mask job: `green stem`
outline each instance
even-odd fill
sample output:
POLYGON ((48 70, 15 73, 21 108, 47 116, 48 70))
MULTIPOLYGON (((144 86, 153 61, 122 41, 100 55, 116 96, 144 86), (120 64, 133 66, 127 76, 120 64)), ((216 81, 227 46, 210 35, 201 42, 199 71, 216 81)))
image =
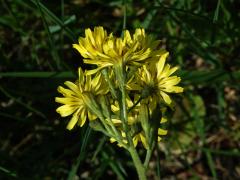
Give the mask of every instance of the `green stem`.
POLYGON ((106 131, 107 131, 110 136, 110 138, 113 134, 113 132, 111 128, 105 123, 105 118, 104 120, 103 116, 98 116, 100 120, 100 121, 104 127, 106 131))
POLYGON ((131 157, 132 157, 135 168, 136 168, 139 179, 140 180, 146 180, 146 170, 142 162, 141 161, 137 151, 134 146, 132 138, 129 132, 128 121, 128 115, 126 99, 127 99, 126 88, 126 73, 125 66, 122 64, 115 67, 117 77, 120 85, 121 97, 121 117, 122 121, 123 129, 126 134, 127 139, 129 147, 128 146, 128 150, 130 153, 131 157))
MULTIPOLYGON (((119 132, 116 128, 112 120, 111 115, 110 108, 111 106, 109 102, 107 97, 106 96, 102 96, 101 98, 100 96, 100 103, 102 107, 102 111, 106 112, 105 113, 105 117, 107 117, 108 121, 105 122, 108 124, 109 124, 116 136, 121 137, 119 132)), ((104 114, 103 112, 102 114, 104 114)))
POLYGON ((112 82, 109 77, 109 73, 108 73, 107 69, 103 69, 102 72, 103 75, 106 81, 107 82, 110 89, 110 91, 114 99, 117 99, 117 94, 112 83, 112 82))
POLYGON ((150 148, 148 149, 147 150, 147 151, 144 163, 144 166, 147 170, 149 163, 152 153, 152 149, 150 148))
POLYGON ((119 103, 121 106, 120 111, 121 115, 122 125, 123 129, 126 134, 129 145, 133 144, 132 140, 128 132, 128 120, 126 98, 127 97, 126 94, 125 81, 126 83, 126 73, 124 69, 124 65, 121 63, 119 64, 118 64, 114 67, 115 69, 116 76, 119 83, 119 87, 121 92, 121 99, 119 99, 119 103))
POLYGON ((120 84, 120 88, 122 96, 121 98, 122 108, 122 121, 123 129, 126 135, 127 139, 128 142, 130 147, 134 147, 132 139, 129 132, 128 123, 128 114, 126 100, 127 99, 126 92, 125 84, 126 80, 126 76, 125 67, 122 65, 121 64, 118 68, 118 76, 120 84))
POLYGON ((127 7, 126 2, 126 0, 123 0, 123 24, 122 31, 123 29, 122 33, 126 28, 126 22, 127 16, 127 12, 126 5, 127 7))
POLYGON ((130 147, 132 148, 129 148, 129 151, 131 156, 133 160, 133 162, 137 171, 137 175, 138 173, 139 180, 147 180, 146 174, 146 170, 142 163, 138 154, 135 148, 134 147, 130 147))

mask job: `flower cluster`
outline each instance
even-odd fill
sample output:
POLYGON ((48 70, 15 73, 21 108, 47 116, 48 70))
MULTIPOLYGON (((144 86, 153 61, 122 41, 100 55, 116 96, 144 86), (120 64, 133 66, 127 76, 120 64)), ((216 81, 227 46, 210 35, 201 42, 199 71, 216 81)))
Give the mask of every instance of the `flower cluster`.
POLYGON ((93 69, 84 71, 79 67, 79 79, 74 83, 69 81, 65 82, 66 88, 59 86, 58 91, 65 97, 57 97, 55 101, 64 105, 57 108, 57 112, 63 117, 73 115, 66 128, 70 130, 77 124, 82 127, 88 118, 91 127, 96 130, 100 131, 109 136, 111 142, 117 141, 118 145, 127 148, 130 143, 136 147, 140 141, 146 149, 153 147, 157 140, 160 140, 162 135, 167 135, 167 130, 162 129, 162 124, 167 121, 166 114, 166 106, 173 106, 173 101, 170 95, 174 93, 179 93, 183 92, 183 88, 178 85, 181 79, 173 73, 179 68, 170 66, 166 61, 169 54, 166 50, 159 48, 160 41, 154 39, 152 36, 146 35, 144 29, 136 29, 132 36, 128 30, 123 31, 123 37, 117 37, 111 33, 109 35, 103 27, 95 27, 93 31, 90 29, 85 29, 85 37, 80 37, 78 43, 72 45, 82 56, 86 64, 97 66, 93 69))

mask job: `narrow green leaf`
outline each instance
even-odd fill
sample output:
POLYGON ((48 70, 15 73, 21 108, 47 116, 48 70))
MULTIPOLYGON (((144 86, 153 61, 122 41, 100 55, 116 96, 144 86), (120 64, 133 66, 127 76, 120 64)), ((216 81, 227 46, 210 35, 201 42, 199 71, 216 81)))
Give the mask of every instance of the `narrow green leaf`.
POLYGON ((109 165, 111 168, 117 175, 120 180, 125 180, 125 179, 121 171, 121 169, 120 169, 118 164, 114 161, 110 159, 109 155, 105 152, 104 151, 101 153, 105 160, 109 162, 109 165))
POLYGON ((156 14, 157 12, 157 10, 156 9, 152 9, 147 15, 142 24, 142 27, 146 29, 148 29, 152 20, 156 14))
POLYGON ((214 14, 213 22, 216 23, 214 22, 218 21, 219 11, 221 3, 221 0, 218 0, 216 8, 214 14))
POLYGON ((45 119, 47 119, 47 117, 41 112, 30 105, 29 105, 25 103, 13 96, 8 92, 1 86, 0 85, 0 90, 3 94, 9 98, 14 100, 16 102, 32 112, 41 117, 45 119))
POLYGON ((156 161, 157 167, 157 173, 156 173, 159 180, 161 179, 161 170, 160 166, 161 168, 160 162, 159 153, 160 149, 159 151, 159 147, 157 144, 156 148, 157 146, 157 163, 156 161))
POLYGON ((73 165, 68 175, 67 180, 74 180, 77 173, 78 167, 79 169, 80 163, 81 161, 84 156, 86 148, 87 145, 91 134, 91 129, 92 128, 88 127, 84 134, 83 140, 82 143, 80 150, 80 152, 77 158, 75 163, 73 165))
POLYGON ((0 167, 0 171, 1 171, 7 175, 7 176, 11 176, 13 178, 17 178, 17 177, 16 173, 9 170, 1 166, 0 167))
POLYGON ((101 138, 101 139, 97 146, 93 156, 91 160, 91 161, 95 161, 97 156, 102 149, 106 141, 106 137, 105 137, 101 138))
MULTIPOLYGON (((201 148, 199 149, 202 149, 204 151, 208 151, 212 153, 213 154, 223 155, 228 156, 240 156, 240 151, 236 149, 234 150, 223 150, 208 148, 201 148)), ((199 148, 199 147, 196 147, 198 150, 199 148)))
MULTIPOLYGON (((49 26, 49 29, 51 34, 54 33, 59 32, 61 30, 61 26, 59 25, 51 25, 53 26, 49 26)), ((71 16, 67 19, 64 21, 64 24, 65 26, 75 21, 76 21, 76 17, 77 16, 73 15, 71 16)))
MULTIPOLYGON (((10 118, 12 120, 16 120, 20 122, 26 122, 25 119, 18 117, 14 114, 14 115, 9 114, 2 112, 0 112, 0 116, 7 118, 10 118)), ((1 120, 6 120, 3 118, 1 118, 1 120)))
MULTIPOLYGON (((45 6, 40 2, 39 1, 39 5, 43 11, 43 13, 47 15, 52 21, 60 26, 62 27, 60 28, 63 28, 66 33, 67 36, 73 41, 77 39, 75 35, 71 29, 65 26, 64 23, 65 22, 63 22, 53 13, 45 6)), ((31 0, 32 3, 37 6, 37 4, 35 0, 31 0)))
MULTIPOLYGON (((57 65, 57 69, 61 69, 60 58, 58 54, 57 49, 55 47, 55 43, 54 45, 52 34, 51 35, 48 23, 45 18, 44 13, 40 5, 40 4, 39 0, 35 0, 38 8, 40 12, 44 26, 45 30, 46 30, 49 41, 49 48, 51 49, 50 53, 51 51, 52 56, 55 61, 56 67, 57 65)), ((50 61, 49 63, 51 68, 52 68, 51 65, 50 61)))
POLYGON ((68 71, 62 72, 38 72, 34 71, 36 72, 0 72, 0 77, 6 77, 23 78, 74 78, 77 76, 72 72, 68 71))
POLYGON ((217 180, 218 178, 217 179, 217 174, 215 168, 214 162, 213 161, 212 156, 210 151, 207 150, 205 151, 206 155, 208 164, 211 172, 214 179, 217 180))

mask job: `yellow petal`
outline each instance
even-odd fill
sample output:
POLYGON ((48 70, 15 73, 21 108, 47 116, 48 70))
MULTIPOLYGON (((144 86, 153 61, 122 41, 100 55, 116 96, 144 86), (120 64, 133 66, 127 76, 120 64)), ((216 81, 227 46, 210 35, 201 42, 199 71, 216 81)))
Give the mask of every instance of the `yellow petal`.
POLYGON ((168 77, 169 73, 170 65, 168 64, 166 65, 165 66, 162 72, 160 73, 159 74, 157 77, 159 79, 166 77, 168 77))
MULTIPOLYGON (((103 66, 101 66, 97 68, 90 70, 88 70, 84 73, 87 75, 92 75, 98 72, 104 68, 111 65, 107 64, 106 66, 106 64, 103 66)), ((87 64, 91 64, 87 62, 89 62, 87 59, 85 62, 85 60, 83 61, 87 64)), ((95 64, 95 63, 94 62, 94 64, 95 64)))
POLYGON ((139 84, 129 83, 126 85, 127 90, 141 90, 142 89, 140 85, 139 84))
POLYGON ((76 112, 72 117, 67 126, 68 131, 69 130, 72 130, 74 126, 75 126, 77 122, 79 117, 78 116, 76 112))
POLYGON ((75 110, 79 107, 75 106, 68 105, 64 105, 59 107, 56 109, 57 114, 58 113, 63 117, 65 117, 70 115, 75 111, 77 111, 75 110))
POLYGON ((158 135, 166 135, 168 131, 160 128, 158 128, 158 135))
POLYGON ((59 93, 63 94, 63 96, 72 96, 76 94, 72 91, 68 89, 64 88, 61 86, 59 86, 57 90, 59 93))
POLYGON ((123 138, 124 137, 125 138, 126 137, 126 133, 122 131, 121 133, 123 138))
POLYGON ((112 143, 116 142, 116 139, 112 138, 110 138, 110 142, 112 143))
POLYGON ((123 39, 124 43, 131 43, 132 41, 131 36, 128 30, 125 30, 124 33, 124 41, 123 39))
POLYGON ((81 45, 77 44, 73 44, 73 48, 75 48, 84 58, 88 58, 89 56, 88 55, 88 51, 81 45))
POLYGON ((138 143, 138 139, 139 139, 138 135, 136 135, 133 137, 133 141, 134 147, 136 147, 138 143))
POLYGON ((146 65, 143 65, 144 72, 146 76, 145 79, 146 84, 147 83, 150 83, 152 79, 150 72, 147 70, 146 65))
POLYGON ((160 123, 162 124, 168 121, 167 118, 163 117, 162 116, 160 123))
POLYGON ((116 112, 120 110, 119 107, 120 106, 111 105, 111 110, 114 112, 116 112))
POLYGON ((85 78, 85 89, 83 90, 87 91, 91 91, 91 76, 90 75, 86 75, 85 78))
POLYGON ((81 67, 79 67, 78 70, 79 83, 84 83, 84 78, 85 80, 84 75, 84 74, 81 67))
POLYGON ((122 55, 123 45, 122 39, 121 38, 117 38, 116 41, 116 49, 118 53, 118 55, 122 55))
MULTIPOLYGON (((129 143, 127 141, 127 140, 124 139, 123 142, 125 144, 129 143)), ((122 145, 120 143, 121 146, 119 147, 122 147, 122 145)))
POLYGON ((147 146, 147 142, 145 137, 142 132, 141 134, 140 132, 140 138, 144 147, 147 148, 148 144, 147 146))
POLYGON ((168 87, 167 86, 164 90, 163 88, 163 91, 171 93, 182 93, 184 89, 182 87, 176 86, 172 86, 168 87))
POLYGON ((79 90, 78 86, 72 82, 68 81, 64 82, 64 83, 66 86, 77 94, 80 93, 79 90))
POLYGON ((99 88, 99 87, 101 84, 100 83, 101 75, 99 72, 92 80, 91 85, 93 90, 94 89, 99 88))
POLYGON ((173 73, 179 69, 178 67, 174 67, 169 70, 169 75, 173 74, 173 73))
POLYGON ((86 110, 84 109, 82 109, 79 113, 80 117, 78 121, 79 126, 81 127, 85 124, 87 116, 86 114, 87 114, 86 110))
POLYGON ((93 46, 96 46, 95 41, 92 34, 92 32, 89 28, 85 30, 85 35, 88 41, 89 40, 93 46))
POLYGON ((82 105, 83 103, 81 99, 74 97, 56 97, 55 100, 55 102, 61 103, 61 104, 76 105, 82 105))
POLYGON ((176 76, 170 76, 172 77, 165 78, 161 81, 160 81, 159 85, 162 86, 160 85, 167 86, 173 86, 177 84, 181 81, 181 78, 176 76))
POLYGON ((117 124, 121 124, 123 122, 121 120, 117 119, 111 119, 112 122, 117 125, 117 124))
POLYGON ((171 104, 172 100, 171 99, 167 94, 162 91, 160 91, 160 95, 161 95, 163 99, 168 105, 171 104))
POLYGON ((88 111, 88 119, 91 121, 97 119, 97 116, 96 115, 91 113, 91 112, 88 111))
POLYGON ((94 35, 97 47, 100 48, 102 47, 103 42, 107 35, 107 33, 108 32, 104 31, 103 27, 98 27, 94 28, 94 35))
POLYGON ((163 58, 163 54, 162 56, 160 56, 159 62, 158 60, 156 67, 157 65, 157 77, 161 77, 160 76, 163 70, 165 64, 166 58, 163 58))

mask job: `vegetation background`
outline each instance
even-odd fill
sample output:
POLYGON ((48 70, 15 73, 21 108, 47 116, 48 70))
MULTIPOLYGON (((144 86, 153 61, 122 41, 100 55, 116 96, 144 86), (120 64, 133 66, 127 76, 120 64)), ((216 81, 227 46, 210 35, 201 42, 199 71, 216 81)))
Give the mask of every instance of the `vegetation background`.
POLYGON ((56 89, 66 80, 75 80, 77 67, 89 68, 83 65, 82 56, 72 48, 72 43, 77 42, 78 36, 83 36, 85 28, 101 25, 109 31, 120 35, 126 21, 126 28, 133 32, 136 27, 143 27, 149 33, 162 40, 164 45, 171 55, 169 59, 170 63, 180 66, 179 74, 182 78, 182 86, 186 89, 182 97, 176 97, 176 111, 167 126, 169 133, 159 144, 152 158, 148 175, 149 179, 215 179, 240 179, 240 103, 239 98, 240 80, 240 0, 143 0, 139 1, 127 0, 64 0, 55 1, 25 0, 0 0, 0 170, 0 179, 107 179, 133 179, 137 178, 130 156, 115 145, 111 144, 102 134, 94 132, 86 126, 69 131, 65 129, 68 118, 61 118, 55 111, 57 105, 54 101, 54 97, 58 96, 56 89))

